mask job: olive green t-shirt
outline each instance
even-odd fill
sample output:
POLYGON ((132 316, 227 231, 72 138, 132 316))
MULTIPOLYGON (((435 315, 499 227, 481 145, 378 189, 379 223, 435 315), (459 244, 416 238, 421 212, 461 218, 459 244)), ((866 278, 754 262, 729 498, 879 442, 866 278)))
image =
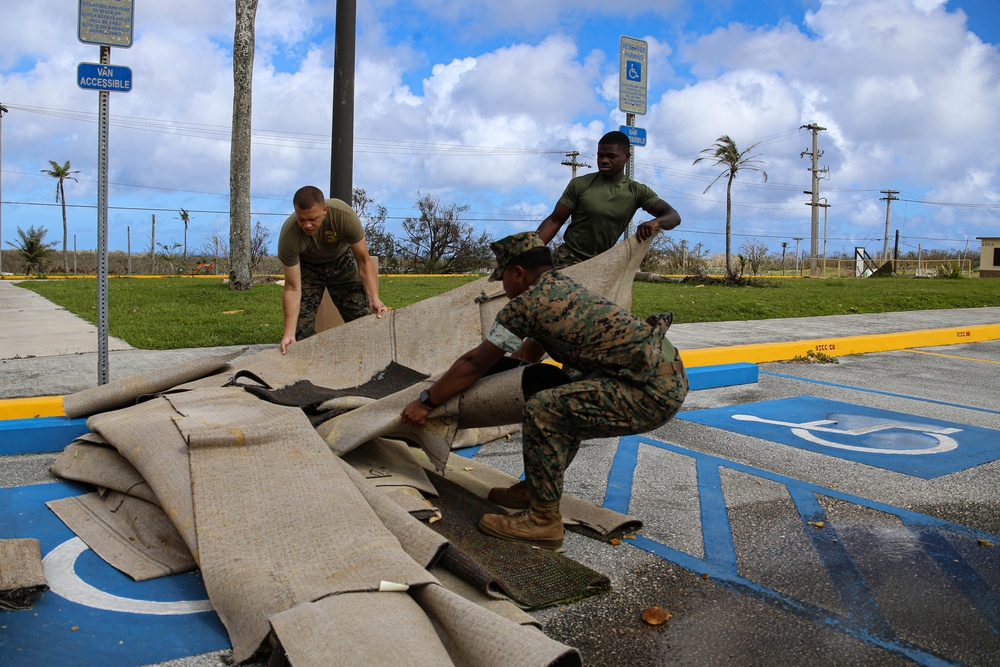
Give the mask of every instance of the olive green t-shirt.
POLYGON ((348 249, 348 244, 356 243, 364 238, 364 230, 358 215, 349 205, 338 199, 326 199, 327 214, 316 233, 311 237, 305 234, 299 226, 295 212, 282 225, 278 240, 278 256, 283 266, 296 266, 300 260, 312 263, 324 263, 336 259, 348 249))
POLYGON ((598 172, 577 177, 570 181, 558 202, 573 210, 571 218, 563 234, 563 241, 567 248, 582 259, 588 259, 610 249, 624 233, 637 210, 649 208, 660 198, 652 189, 645 185, 624 177, 617 181, 610 180, 598 172))

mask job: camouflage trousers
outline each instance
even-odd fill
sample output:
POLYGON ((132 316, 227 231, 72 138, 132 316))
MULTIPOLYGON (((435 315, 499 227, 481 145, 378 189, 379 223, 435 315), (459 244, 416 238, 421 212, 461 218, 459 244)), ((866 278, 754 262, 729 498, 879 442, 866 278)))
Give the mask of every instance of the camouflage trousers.
POLYGON ((576 255, 564 244, 557 247, 553 252, 553 264, 555 268, 564 268, 584 261, 576 255))
POLYGON ((687 376, 678 360, 673 367, 665 359, 660 366, 665 370, 643 386, 639 386, 615 377, 599 376, 570 383, 538 392, 526 402, 522 430, 525 477, 535 498, 545 501, 559 500, 563 492, 564 472, 576 455, 582 440, 644 433, 662 425, 676 414, 689 390, 687 376))
POLYGON ((321 263, 311 263, 300 260, 301 278, 301 296, 299 312, 296 328, 296 339, 301 340, 315 334, 316 315, 322 299, 324 287, 328 290, 332 301, 346 323, 370 313, 367 299, 353 253, 349 250, 331 262, 321 263))

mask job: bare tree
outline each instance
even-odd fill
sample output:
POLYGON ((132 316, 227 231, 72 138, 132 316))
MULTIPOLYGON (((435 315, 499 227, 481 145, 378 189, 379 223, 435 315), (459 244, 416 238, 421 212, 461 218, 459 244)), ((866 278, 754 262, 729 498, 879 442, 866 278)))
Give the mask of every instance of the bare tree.
POLYGON ((271 232, 264 224, 257 220, 254 225, 251 237, 250 258, 250 267, 252 272, 255 272, 263 259, 268 255, 269 244, 271 236, 271 232))
POLYGON ((751 240, 749 239, 744 241, 740 248, 741 255, 746 258, 746 263, 749 267, 751 275, 761 275, 762 270, 768 258, 768 247, 755 239, 751 240))
POLYGON ((367 246, 370 255, 380 257, 380 266, 386 266, 392 261, 396 254, 396 241, 392 234, 385 229, 385 224, 387 217, 387 209, 383 206, 379 205, 372 207, 374 200, 368 197, 366 191, 361 188, 354 188, 352 192, 352 206, 362 221, 367 246))
POLYGON ((703 249, 701 242, 691 247, 686 240, 675 241, 670 235, 660 234, 654 238, 653 243, 642 263, 641 267, 642 271, 656 271, 664 273, 688 275, 704 275, 707 271, 707 259, 708 251, 703 249))
POLYGON ((67 247, 68 231, 64 185, 64 181, 69 180, 78 181, 72 174, 80 173, 80 170, 70 170, 70 161, 67 160, 63 166, 52 160, 49 160, 52 169, 48 170, 40 170, 45 174, 57 179, 56 192, 56 202, 61 203, 63 230, 63 244, 62 248, 63 258, 63 272, 68 274, 68 254, 67 247))
POLYGON ((258 0, 236 0, 236 22, 233 51, 233 72, 234 84, 230 179, 230 249, 231 253, 230 270, 230 289, 243 291, 253 287, 251 260, 250 191, 251 177, 252 82, 255 40, 255 18, 258 0))
POLYGON ((406 238, 400 243, 400 251, 404 254, 409 270, 420 273, 453 273, 477 270, 490 265, 492 256, 489 246, 491 239, 485 232, 477 236, 473 225, 460 221, 460 214, 469 209, 467 205, 460 206, 453 204, 442 206, 438 197, 426 194, 416 202, 421 214, 419 218, 407 218, 402 223, 406 238))
POLYGON ((760 143, 755 143, 743 151, 739 151, 734 141, 727 135, 722 135, 713 146, 700 151, 708 155, 696 159, 692 164, 697 164, 704 160, 713 159, 715 165, 724 167, 723 171, 704 189, 705 194, 717 182, 723 177, 727 177, 726 210, 725 240, 726 268, 727 279, 735 276, 732 266, 731 255, 732 184, 740 170, 756 171, 762 174, 766 183, 767 175, 762 168, 755 166, 762 161, 755 159, 758 155, 749 155, 760 143))

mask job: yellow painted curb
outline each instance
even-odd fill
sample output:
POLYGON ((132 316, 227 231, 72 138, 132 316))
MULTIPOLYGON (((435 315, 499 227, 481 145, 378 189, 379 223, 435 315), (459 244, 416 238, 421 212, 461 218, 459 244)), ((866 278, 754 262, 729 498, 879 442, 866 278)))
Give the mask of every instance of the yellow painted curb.
POLYGON ((49 396, 45 397, 20 398, 0 400, 0 420, 33 418, 40 417, 61 416, 65 414, 63 409, 62 396, 49 396))
POLYGON ((806 357, 809 351, 833 357, 924 347, 954 345, 1000 339, 1000 324, 953 328, 817 339, 778 343, 757 344, 681 350, 681 356, 685 366, 691 367, 742 362, 761 363, 792 360, 797 357, 806 357))
MULTIPOLYGON (((809 351, 833 357, 924 347, 943 346, 987 341, 1000 339, 1000 324, 999 324, 882 334, 877 334, 773 343, 681 350, 681 356, 685 366, 692 367, 736 363, 762 363, 791 360, 797 357, 806 357, 809 351)), ((0 400, 0 420, 64 415, 61 396, 41 397, 0 400)))

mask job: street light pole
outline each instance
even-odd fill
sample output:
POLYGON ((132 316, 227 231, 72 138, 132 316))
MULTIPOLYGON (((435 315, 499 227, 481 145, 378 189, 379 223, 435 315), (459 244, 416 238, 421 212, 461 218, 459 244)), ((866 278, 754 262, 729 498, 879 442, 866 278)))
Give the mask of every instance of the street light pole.
POLYGON ((4 114, 8 112, 7 108, 0 102, 0 276, 3 276, 2 263, 2 119, 4 114))

